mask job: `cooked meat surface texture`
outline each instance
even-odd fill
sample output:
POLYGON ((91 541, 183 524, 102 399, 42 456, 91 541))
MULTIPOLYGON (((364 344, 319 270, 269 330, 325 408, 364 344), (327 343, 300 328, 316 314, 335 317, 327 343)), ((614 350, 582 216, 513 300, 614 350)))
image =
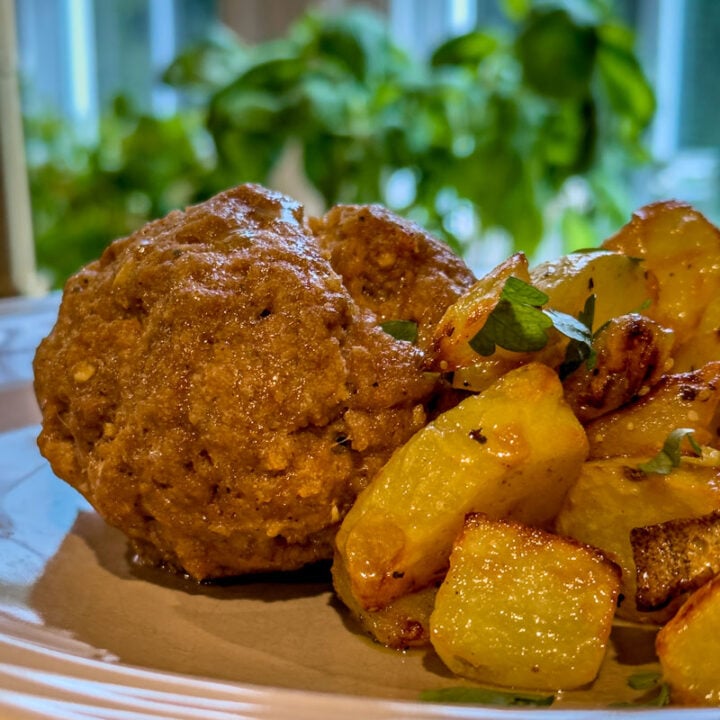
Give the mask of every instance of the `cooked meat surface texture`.
MULTIPOLYGON (((416 345, 395 339, 381 329, 374 312, 357 304, 325 257, 303 217, 303 208, 291 199, 255 185, 243 185, 183 211, 177 211, 110 245, 99 259, 72 276, 65 288, 56 326, 38 348, 34 362, 36 394, 44 417, 38 445, 57 475, 79 490, 109 523, 126 533, 139 560, 168 567, 202 580, 256 572, 293 569, 331 556, 335 529, 357 495, 395 449, 426 422, 426 409, 436 391, 436 380, 422 371, 422 352, 416 345)), ((448 298, 448 280, 438 272, 438 288, 448 298)))
POLYGON ((380 321, 404 320, 417 323, 419 345, 426 348, 436 327, 448 306, 473 284, 475 277, 462 260, 449 249, 416 224, 401 218, 380 205, 339 205, 332 208, 321 218, 310 218, 310 224, 333 267, 340 275, 356 302, 375 313, 380 321))

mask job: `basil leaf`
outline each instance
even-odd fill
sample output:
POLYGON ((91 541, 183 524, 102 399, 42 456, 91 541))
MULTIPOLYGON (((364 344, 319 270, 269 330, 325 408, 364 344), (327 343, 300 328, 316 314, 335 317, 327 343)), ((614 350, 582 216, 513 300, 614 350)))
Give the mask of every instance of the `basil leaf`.
POLYGON ((395 339, 412 343, 416 343, 418 336, 418 324, 412 321, 400 320, 390 320, 380 324, 380 328, 395 339))
POLYGON ((550 706, 555 699, 554 695, 544 695, 528 693, 519 693, 508 691, 493 690, 484 688, 460 687, 450 687, 433 690, 427 690, 420 693, 420 700, 430 702, 493 705, 510 706, 550 706))
POLYGON ((651 473, 664 475, 671 473, 672 469, 679 466, 682 458, 681 447, 683 439, 687 439, 695 455, 699 457, 702 455, 702 449, 693 436, 694 430, 691 428, 677 428, 670 432, 663 445, 663 447, 657 455, 647 462, 639 465, 639 469, 646 473, 651 474, 651 473))

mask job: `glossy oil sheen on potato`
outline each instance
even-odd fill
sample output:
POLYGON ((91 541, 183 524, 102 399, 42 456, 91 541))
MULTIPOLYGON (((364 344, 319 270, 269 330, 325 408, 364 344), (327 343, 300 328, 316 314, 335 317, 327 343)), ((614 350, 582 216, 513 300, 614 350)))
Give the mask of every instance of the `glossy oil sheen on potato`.
POLYGON ((621 253, 600 249, 591 251, 572 253, 536 266, 530 273, 532 284, 549 296, 548 307, 575 316, 582 311, 588 296, 592 294, 596 296, 593 331, 612 318, 634 312, 654 301, 657 295, 657 284, 653 275, 646 270, 644 262, 637 258, 630 257, 621 253))
POLYGON ((591 458, 602 458, 624 456, 653 455, 661 449, 669 433, 676 428, 691 428, 698 444, 718 446, 717 417, 720 400, 720 362, 715 360, 692 372, 665 374, 647 394, 613 412, 604 415, 586 425, 591 458))
POLYGON ((539 690, 568 689, 586 684, 596 677, 604 656, 612 623, 619 583, 619 569, 597 550, 573 541, 516 523, 494 521, 482 516, 470 515, 453 549, 448 575, 439 589, 430 623, 433 646, 448 667, 458 674, 483 683, 539 690))
POLYGON ((370 610, 364 609, 353 595, 349 577, 340 556, 336 556, 332 566, 332 577, 334 590, 339 598, 346 606, 350 614, 359 627, 377 642, 390 648, 402 650, 412 647, 422 647, 430 644, 429 625, 430 615, 433 609, 437 587, 433 585, 402 596, 380 609, 370 610))
POLYGON ((720 507, 720 461, 716 454, 703 460, 687 458, 668 475, 645 474, 637 467, 648 458, 618 458, 585 462, 577 481, 569 493, 556 522, 558 532, 601 549, 623 569, 622 588, 623 599, 618 610, 619 616, 629 619, 662 622, 669 616, 665 613, 639 613, 635 607, 636 573, 630 536, 633 528, 655 524, 679 517, 698 517, 720 507))
POLYGON ((690 705, 720 705, 720 574, 691 595, 675 616, 662 628, 657 637, 656 648, 663 672, 664 680, 670 685, 673 702, 690 705))
POLYGON ((479 510, 493 517, 509 517, 534 525, 547 525, 553 520, 587 453, 585 432, 563 399, 562 387, 556 374, 544 365, 532 363, 505 374, 495 385, 479 395, 471 396, 414 435, 390 460, 362 493, 341 526, 336 539, 337 550, 347 570, 355 597, 367 609, 383 607, 401 595, 426 586, 443 576, 452 544, 461 527, 466 513, 479 510))
POLYGON ((720 287, 720 231, 699 212, 684 202, 669 201, 653 203, 637 210, 630 221, 615 235, 603 243, 604 248, 624 253, 628 256, 642 258, 646 267, 658 279, 658 298, 646 311, 648 315, 662 324, 675 330, 681 343, 691 335, 699 323, 703 310, 716 296, 720 287))

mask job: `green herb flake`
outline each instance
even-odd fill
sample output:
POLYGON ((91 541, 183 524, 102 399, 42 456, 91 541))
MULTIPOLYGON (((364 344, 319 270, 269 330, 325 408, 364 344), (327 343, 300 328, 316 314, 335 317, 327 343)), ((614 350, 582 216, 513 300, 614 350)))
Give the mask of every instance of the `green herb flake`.
POLYGON ((422 691, 420 695, 420 700, 428 702, 489 705, 502 706, 550 706, 554 701, 555 695, 546 695, 495 690, 485 688, 469 687, 449 687, 439 689, 422 691))
POLYGON ((507 279, 505 284, 501 293, 501 298, 509 302, 529 305, 538 308, 547 303, 549 298, 546 294, 533 286, 518 278, 512 276, 507 279))
MULTIPOLYGON (((497 304, 489 314, 484 325, 468 343, 479 355, 488 356, 493 354, 497 346, 516 352, 534 352, 544 348, 548 340, 548 330, 553 327, 571 339, 572 343, 586 347, 581 358, 586 359, 592 356, 592 333, 584 318, 577 319, 565 313, 541 307, 550 300, 545 293, 516 277, 510 277, 506 281, 497 304)), ((587 304, 584 311, 589 311, 587 304)))
POLYGON ((638 702, 623 705, 636 708, 638 705, 662 707, 670 704, 670 692, 669 685, 663 681, 662 674, 656 671, 648 671, 639 673, 632 675, 628 678, 628 686, 634 690, 647 691, 651 691, 638 702))
POLYGON ((554 327, 560 332, 574 341, 585 345, 591 347, 593 338, 590 329, 584 325, 581 321, 568 314, 551 309, 547 309, 542 312, 550 318, 554 327))
POLYGON ((591 331, 594 324, 596 303, 596 295, 593 293, 587 297, 582 310, 578 315, 578 319, 585 327, 589 331, 591 331))
POLYGON ((586 300, 583 308, 578 315, 577 322, 584 327, 585 331, 578 331, 575 336, 569 335, 571 339, 567 346, 564 360, 559 369, 560 378, 564 379, 578 368, 584 361, 590 371, 596 366, 597 356, 592 344, 597 333, 593 334, 592 329, 594 322, 596 298, 595 294, 590 294, 586 300))
POLYGON ((629 687, 635 690, 645 690, 657 687, 661 681, 662 677, 661 673, 654 671, 647 671, 634 674, 629 677, 627 683, 629 687))
POLYGON ((552 321, 538 309, 532 306, 501 299, 489 315, 483 328, 469 341, 472 348, 481 355, 488 356, 494 354, 497 345, 507 350, 519 352, 530 352, 542 349, 547 343, 547 331, 552 325, 552 321))
POLYGON ((412 321, 402 320, 390 320, 380 324, 380 328, 395 339, 412 343, 416 343, 418 336, 418 324, 412 321))
POLYGON ((648 462, 640 464, 638 468, 648 474, 653 474, 667 475, 675 468, 679 466, 681 461, 682 455, 681 450, 682 442, 686 437, 696 457, 702 457, 702 449, 693 436, 694 430, 691 428, 677 428, 670 432, 664 443, 660 452, 648 462))
POLYGON ((660 707, 669 705, 671 700, 670 693, 670 686, 666 683, 662 683, 659 687, 658 693, 654 700, 654 704, 660 707))

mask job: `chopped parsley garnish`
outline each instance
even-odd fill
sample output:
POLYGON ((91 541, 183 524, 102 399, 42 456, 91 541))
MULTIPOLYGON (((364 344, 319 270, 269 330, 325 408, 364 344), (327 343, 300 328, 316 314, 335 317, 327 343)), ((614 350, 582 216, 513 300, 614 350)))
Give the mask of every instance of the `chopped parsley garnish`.
POLYGON ((417 340, 418 334, 418 326, 416 322, 404 320, 390 320, 380 324, 380 327, 387 333, 397 340, 407 341, 414 344, 417 340))
POLYGON ((592 340, 598 335, 591 332, 594 321, 596 296, 592 294, 587 298, 582 311, 578 314, 578 321, 584 325, 591 337, 591 344, 587 343, 586 337, 576 338, 572 336, 566 350, 565 358, 559 369, 560 378, 564 379, 578 368, 584 361, 587 365, 588 369, 592 370, 595 366, 597 358, 596 353, 592 346, 592 340))
POLYGON ((667 475, 675 468, 679 466, 681 461, 682 456, 681 451, 682 442, 686 437, 696 457, 702 456, 702 449, 693 436, 694 430, 691 428, 677 428, 670 432, 665 441, 661 450, 657 455, 647 462, 639 465, 639 469, 648 474, 655 473, 653 474, 667 475))
POLYGON ((592 351, 592 332, 584 320, 577 319, 568 314, 542 307, 550 300, 545 293, 516 277, 509 277, 506 281, 497 304, 488 316, 484 325, 469 342, 472 348, 481 355, 488 356, 493 354, 497 346, 515 352, 531 352, 543 349, 548 341, 548 330, 553 327, 577 344, 586 346, 585 358, 590 358, 592 351))
POLYGON ((627 683, 629 687, 635 690, 645 690, 655 688, 660 682, 662 678, 661 674, 656 671, 648 671, 634 674, 629 677, 627 683))
POLYGON ((473 704, 508 706, 548 706, 552 704, 555 698, 553 694, 547 695, 525 693, 470 687, 449 687, 439 689, 422 691, 420 695, 420 700, 429 702, 473 704))
MULTIPOLYGON (((648 706, 656 706, 661 707, 670 704, 670 692, 668 684, 663 682, 661 673, 652 671, 631 675, 628 679, 628 683, 629 687, 635 690, 642 690, 653 691, 643 700, 642 704, 648 706)), ((640 703, 634 703, 635 706, 640 703)))

